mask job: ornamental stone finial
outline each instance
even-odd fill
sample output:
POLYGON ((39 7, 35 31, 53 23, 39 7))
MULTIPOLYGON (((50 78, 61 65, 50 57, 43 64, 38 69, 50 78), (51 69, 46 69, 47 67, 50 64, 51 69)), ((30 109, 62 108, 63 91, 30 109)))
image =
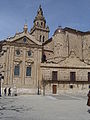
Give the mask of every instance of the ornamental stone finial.
POLYGON ((28 30, 28 28, 27 24, 24 24, 24 28, 23 29, 26 34, 28 30))

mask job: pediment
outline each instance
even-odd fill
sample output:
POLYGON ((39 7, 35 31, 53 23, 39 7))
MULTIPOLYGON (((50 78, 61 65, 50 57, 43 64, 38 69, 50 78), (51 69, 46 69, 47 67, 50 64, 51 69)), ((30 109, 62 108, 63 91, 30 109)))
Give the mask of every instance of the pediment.
POLYGON ((71 51, 70 55, 68 55, 70 56, 58 63, 60 66, 67 67, 87 67, 88 65, 82 61, 77 57, 76 56, 74 52, 75 51, 71 51))
POLYGON ((26 62, 25 60, 26 64, 26 65, 30 65, 34 63, 34 60, 30 59, 29 58, 26 62))
POLYGON ((7 40, 8 41, 12 43, 19 43, 24 44, 37 45, 42 45, 42 43, 41 43, 35 39, 36 38, 28 33, 21 33, 19 34, 14 36, 14 37, 7 40))
POLYGON ((13 42, 21 44, 25 44, 36 45, 36 43, 29 39, 29 38, 25 36, 21 38, 20 38, 17 40, 13 41, 13 42))

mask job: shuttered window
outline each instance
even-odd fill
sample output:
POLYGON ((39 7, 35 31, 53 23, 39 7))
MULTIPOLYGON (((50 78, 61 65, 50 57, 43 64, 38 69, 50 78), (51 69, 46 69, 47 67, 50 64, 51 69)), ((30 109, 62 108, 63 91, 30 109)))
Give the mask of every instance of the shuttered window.
POLYGON ((74 72, 70 72, 70 81, 76 81, 76 73, 74 72))

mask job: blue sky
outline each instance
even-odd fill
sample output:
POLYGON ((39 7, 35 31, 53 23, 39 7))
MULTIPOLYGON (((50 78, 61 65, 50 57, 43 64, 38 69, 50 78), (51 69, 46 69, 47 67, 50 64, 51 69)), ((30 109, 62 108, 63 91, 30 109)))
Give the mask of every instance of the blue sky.
POLYGON ((23 28, 25 21, 27 21, 28 27, 29 32, 30 30, 33 25, 33 21, 36 15, 39 5, 41 4, 42 6, 45 18, 46 18, 47 24, 50 28, 50 37, 52 36, 55 30, 58 26, 67 27, 69 27, 77 29, 83 31, 90 31, 90 0, 0 0, 0 40, 4 39, 10 36, 15 36, 13 35, 17 32, 16 31, 20 32, 24 29, 23 28))

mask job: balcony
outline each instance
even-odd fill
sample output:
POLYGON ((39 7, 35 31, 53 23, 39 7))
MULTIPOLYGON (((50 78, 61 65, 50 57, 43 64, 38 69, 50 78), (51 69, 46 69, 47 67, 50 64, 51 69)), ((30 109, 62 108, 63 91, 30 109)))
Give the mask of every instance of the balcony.
POLYGON ((54 83, 59 84, 90 84, 90 81, 76 81, 64 80, 47 80, 43 79, 43 83, 50 84, 54 83))

